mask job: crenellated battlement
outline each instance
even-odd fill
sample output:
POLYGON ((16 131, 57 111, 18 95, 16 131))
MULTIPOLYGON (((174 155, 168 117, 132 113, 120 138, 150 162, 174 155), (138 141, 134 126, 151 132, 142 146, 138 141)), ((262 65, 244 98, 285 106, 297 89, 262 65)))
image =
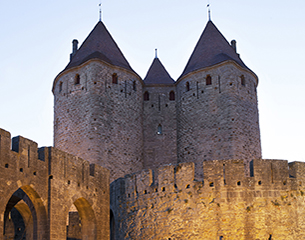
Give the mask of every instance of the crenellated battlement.
MULTIPOLYGON (((40 235, 39 239, 67 239, 66 229, 67 230, 66 222, 69 211, 74 206, 78 211, 79 216, 82 220, 82 232, 83 236, 88 235, 88 231, 92 237, 87 239, 109 239, 109 223, 104 220, 109 218, 109 170, 57 149, 52 147, 46 147, 38 148, 37 143, 23 137, 19 136, 12 138, 10 133, 0 128, 0 217, 0 230, 3 232, 2 226, 6 226, 5 222, 9 213, 13 207, 19 211, 25 222, 28 218, 26 214, 32 214, 32 220, 27 231, 27 238, 33 239, 32 234, 40 235), (33 229, 38 232, 33 233, 28 229, 33 229)), ((5 239, 9 236, 5 235, 5 239)))
MULTIPOLYGON (((127 235, 131 239, 149 239, 150 235, 157 239, 203 239, 223 239, 219 237, 224 235, 224 239, 253 239, 250 234, 255 234, 261 239, 268 239, 271 235, 280 236, 275 239, 282 239, 294 229, 305 229, 301 223, 305 215, 303 210, 305 190, 304 186, 305 174, 305 163, 299 162, 288 163, 284 160, 269 160, 255 159, 250 162, 250 170, 245 169, 244 160, 222 160, 204 161, 202 165, 203 180, 195 180, 195 163, 182 163, 178 165, 166 165, 159 168, 155 171, 146 170, 126 176, 111 183, 111 208, 116 218, 125 220, 118 223, 118 235, 121 240, 127 235), (285 219, 290 219, 289 216, 295 216, 296 221, 290 224, 284 223, 285 219), (252 230, 243 232, 244 228, 252 230), (233 233, 230 229, 237 229, 233 233), (249 176, 244 173, 249 172, 249 176)), ((303 239, 303 234, 295 234, 291 239, 303 239)))
POLYGON ((202 171, 204 176, 202 181, 195 180, 195 167, 194 163, 182 163, 178 165, 167 165, 160 167, 155 171, 151 170, 144 170, 140 172, 129 175, 119 179, 111 184, 111 188, 115 190, 117 185, 125 186, 125 192, 120 186, 120 193, 118 192, 115 194, 124 194, 128 198, 136 198, 151 194, 166 192, 173 192, 178 193, 190 188, 197 188, 198 194, 202 192, 219 191, 253 191, 260 190, 264 191, 285 190, 297 190, 299 186, 303 185, 305 181, 305 163, 299 162, 295 162, 289 163, 285 160, 269 160, 255 159, 250 162, 250 176, 246 176, 245 171, 244 160, 222 160, 204 161, 202 171))
POLYGON ((86 188, 91 184, 96 184, 100 182, 107 183, 102 185, 106 188, 102 191, 105 191, 109 182, 107 178, 108 174, 108 170, 96 164, 91 164, 87 161, 52 147, 46 147, 38 148, 37 143, 21 136, 18 136, 11 139, 11 133, 0 128, 0 168, 3 175, 8 175, 15 176, 19 179, 28 178, 32 183, 34 178, 53 179, 61 180, 65 181, 67 185, 75 185, 86 188))

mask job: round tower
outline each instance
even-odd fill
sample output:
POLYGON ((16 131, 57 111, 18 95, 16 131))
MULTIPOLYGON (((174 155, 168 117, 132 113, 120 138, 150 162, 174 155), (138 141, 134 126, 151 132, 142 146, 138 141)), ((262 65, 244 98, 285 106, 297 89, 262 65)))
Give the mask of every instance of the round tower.
POLYGON ((177 107, 177 149, 179 162, 194 162, 196 166, 197 177, 201 177, 202 161, 209 160, 243 159, 246 165, 253 159, 261 158, 261 154, 260 133, 258 119, 257 96, 256 90, 258 82, 258 78, 242 61, 236 51, 236 44, 235 40, 231 46, 211 21, 209 21, 198 42, 194 50, 184 71, 177 82, 177 92, 178 96, 177 107))
POLYGON ((142 169, 143 147, 142 110, 142 80, 132 69, 102 22, 100 20, 79 49, 73 43, 73 51, 70 62, 66 68, 55 78, 53 86, 54 102, 54 146, 62 150, 109 169, 111 174, 111 181, 125 175, 142 169))

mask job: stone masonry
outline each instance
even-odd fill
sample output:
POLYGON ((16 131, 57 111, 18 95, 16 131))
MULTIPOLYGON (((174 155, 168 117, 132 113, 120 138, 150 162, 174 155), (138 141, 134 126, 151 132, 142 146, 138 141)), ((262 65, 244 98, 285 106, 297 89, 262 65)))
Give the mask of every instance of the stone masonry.
POLYGON ((66 240, 66 222, 71 206, 75 205, 81 219, 82 229, 81 239, 109 239, 109 190, 109 171, 106 169, 73 156, 51 147, 37 149, 37 143, 21 137, 16 137, 11 140, 10 133, 0 128, 0 230, 3 234, 0 235, 0 239, 13 239, 17 231, 10 231, 8 227, 4 229, 11 221, 12 213, 12 209, 20 213, 22 220, 24 233, 25 239, 41 240, 45 239, 54 240, 66 240))
POLYGON ((288 163, 282 160, 262 160, 258 159, 252 161, 249 177, 245 177, 243 160, 224 160, 204 161, 202 170, 204 178, 202 182, 194 180, 194 163, 182 163, 178 165, 169 165, 158 168, 154 175, 150 169, 121 178, 111 184, 111 208, 117 219, 115 227, 115 239, 126 239, 173 240, 184 239, 201 240, 230 239, 247 240, 251 239, 255 240, 280 239, 286 240, 305 239, 305 187, 305 163, 298 162, 288 163))
POLYGON ((256 75, 246 69, 243 69, 233 61, 221 64, 199 71, 194 72, 180 79, 177 83, 177 93, 178 97, 177 104, 177 123, 178 135, 177 139, 178 159, 179 162, 194 162, 196 167, 196 177, 202 177, 202 160, 208 160, 243 159, 248 166, 250 159, 261 158, 260 135, 258 120, 257 97, 256 93, 257 81, 256 75), (206 81, 207 76, 211 76, 211 84, 207 86, 206 81), (241 77, 244 78, 245 84, 241 85, 241 77), (185 89, 188 82, 190 90, 185 89))

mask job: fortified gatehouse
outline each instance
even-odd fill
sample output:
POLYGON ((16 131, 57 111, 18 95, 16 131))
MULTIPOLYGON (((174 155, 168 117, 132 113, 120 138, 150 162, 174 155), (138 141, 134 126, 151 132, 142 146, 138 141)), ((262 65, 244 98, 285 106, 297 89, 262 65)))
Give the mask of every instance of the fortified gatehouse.
POLYGON ((55 78, 52 90, 54 97, 54 147, 37 148, 37 144, 20 136, 11 139, 9 132, 0 129, 0 229, 3 233, 0 239, 71 240, 120 240, 124 239, 179 240, 183 239, 200 240, 272 240, 305 239, 305 164, 298 162, 289 163, 283 160, 262 160, 257 99, 258 77, 242 60, 237 52, 236 41, 228 42, 212 21, 208 21, 179 79, 173 80, 156 54, 145 78, 141 78, 132 68, 104 24, 100 20, 79 48, 77 40, 73 40, 73 50, 68 64, 55 78))

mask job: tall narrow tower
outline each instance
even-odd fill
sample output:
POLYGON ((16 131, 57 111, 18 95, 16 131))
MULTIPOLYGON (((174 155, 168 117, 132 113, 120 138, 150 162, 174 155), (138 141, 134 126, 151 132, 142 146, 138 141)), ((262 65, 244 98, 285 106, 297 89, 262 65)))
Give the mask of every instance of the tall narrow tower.
POLYGON ((202 161, 207 160, 238 159, 244 159, 246 164, 253 158, 261 158, 261 154, 260 133, 258 119, 257 96, 256 90, 258 82, 258 78, 242 61, 236 51, 236 42, 232 40, 232 45, 229 44, 213 23, 209 20, 181 76, 177 81, 177 92, 178 96, 177 109, 177 138, 178 162, 195 162, 197 173, 202 172, 202 161))
POLYGON ((158 57, 156 56, 152 63, 144 80, 143 126, 144 140, 144 168, 154 169, 165 164, 177 164, 177 133, 176 110, 176 98, 175 100, 176 90, 175 83, 168 73, 158 57))
POLYGON ((138 171, 142 169, 143 145, 142 112, 142 89, 143 81, 132 69, 103 23, 100 20, 79 49, 75 40, 70 62, 64 70, 55 78, 53 86, 54 102, 54 146, 65 151, 107 168, 111 171, 111 181, 129 173, 138 171))

